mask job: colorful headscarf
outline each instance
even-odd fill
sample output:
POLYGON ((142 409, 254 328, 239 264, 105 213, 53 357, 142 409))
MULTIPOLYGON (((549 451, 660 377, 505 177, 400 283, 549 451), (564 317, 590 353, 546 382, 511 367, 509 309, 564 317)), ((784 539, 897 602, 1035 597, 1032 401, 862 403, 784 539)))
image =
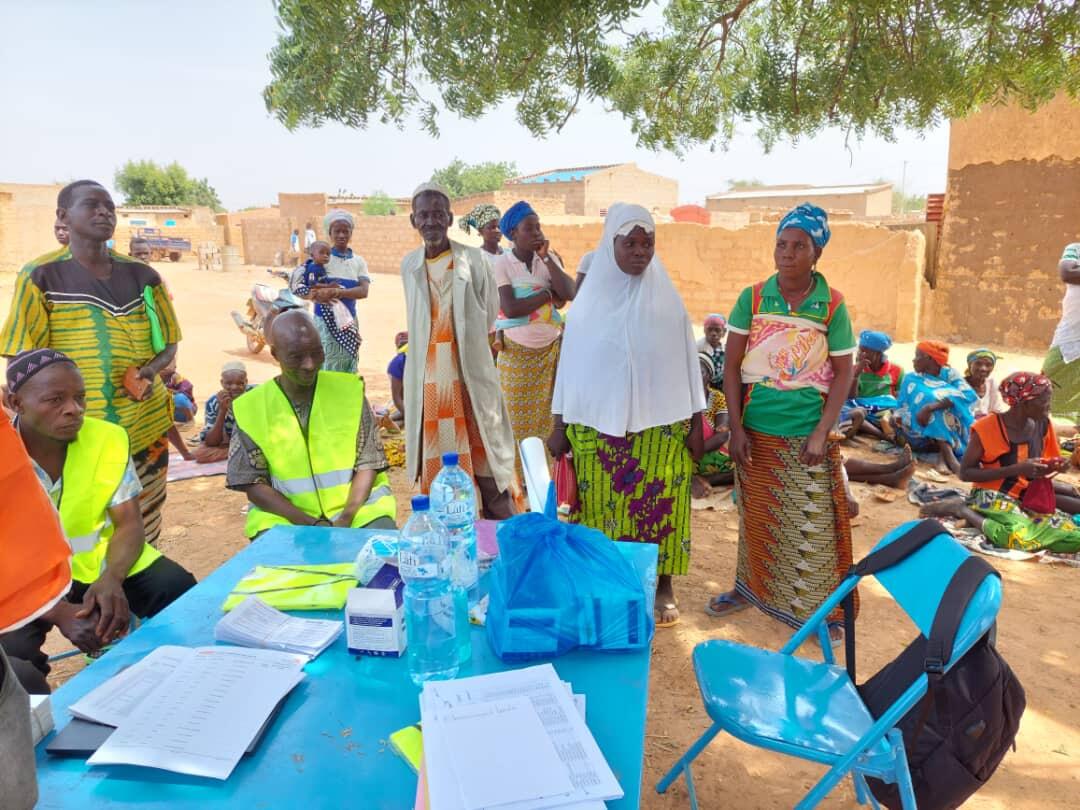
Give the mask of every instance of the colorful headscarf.
POLYGON ((883 332, 871 330, 865 330, 860 333, 859 340, 859 346, 869 350, 884 353, 892 346, 892 341, 889 335, 883 332))
POLYGON ((334 222, 343 221, 347 223, 351 231, 355 228, 355 223, 353 215, 342 209, 331 209, 323 218, 324 233, 329 235, 331 226, 334 222))
POLYGON ((1006 403, 1010 406, 1014 406, 1022 402, 1036 399, 1048 391, 1052 389, 1052 382, 1048 377, 1040 373, 1020 372, 1015 372, 1004 379, 998 387, 1006 403))
POLYGON ((818 248, 824 248, 831 237, 831 233, 828 223, 828 215, 823 209, 808 202, 797 206, 789 212, 781 219, 777 229, 777 234, 787 228, 797 228, 807 233, 818 248))
POLYGON ((916 349, 929 357, 942 366, 948 365, 949 357, 949 348, 947 344, 937 341, 928 340, 917 343, 916 349))
POLYGON ((511 239, 513 230, 528 216, 536 213, 529 203, 525 201, 518 201, 505 212, 500 219, 499 226, 500 230, 506 238, 511 239))
POLYGON ((48 366, 58 363, 68 363, 75 365, 74 361, 64 353, 50 348, 42 348, 22 352, 12 357, 7 364, 6 379, 9 392, 14 394, 34 376, 48 366))
POLYGON ((995 366, 999 359, 995 353, 987 348, 978 348, 967 355, 967 364, 969 366, 978 359, 990 359, 995 366))
POLYGON ((466 233, 470 233, 473 228, 479 231, 484 226, 493 221, 498 222, 501 215, 500 211, 495 205, 488 203, 484 203, 476 206, 464 217, 459 222, 460 228, 466 233))
POLYGON ((708 329, 713 326, 718 326, 722 328, 726 328, 727 323, 726 319, 723 315, 715 313, 707 315, 704 322, 704 328, 708 329))

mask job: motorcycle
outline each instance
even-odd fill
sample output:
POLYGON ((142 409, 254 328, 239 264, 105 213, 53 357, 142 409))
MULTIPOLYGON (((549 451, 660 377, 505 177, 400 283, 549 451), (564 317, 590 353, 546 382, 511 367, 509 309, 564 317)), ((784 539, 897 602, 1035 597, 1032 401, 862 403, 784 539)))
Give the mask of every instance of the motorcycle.
MULTIPOLYGON (((253 354, 259 354, 266 345, 270 323, 276 315, 289 309, 306 308, 306 303, 294 295, 288 287, 278 289, 266 283, 256 283, 247 302, 247 318, 234 309, 230 314, 239 329, 244 334, 248 350, 253 354)), ((268 269, 267 273, 288 282, 291 276, 287 271, 268 269)))

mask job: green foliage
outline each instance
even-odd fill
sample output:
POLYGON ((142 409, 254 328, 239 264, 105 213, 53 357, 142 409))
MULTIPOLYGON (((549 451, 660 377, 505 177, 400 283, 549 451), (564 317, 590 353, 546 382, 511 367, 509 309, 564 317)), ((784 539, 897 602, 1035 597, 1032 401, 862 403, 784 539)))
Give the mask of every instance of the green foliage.
POLYGON ((474 164, 467 164, 456 157, 449 165, 432 173, 431 181, 441 184, 454 198, 500 189, 505 181, 516 176, 518 172, 515 162, 485 162, 474 164))
POLYGON ((926 211, 926 195, 912 194, 907 194, 892 181, 886 178, 876 178, 872 184, 893 184, 891 208, 893 215, 899 214, 926 211))
POLYGON ((857 136, 870 132, 889 139, 900 126, 917 131, 971 111, 979 104, 1016 100, 1032 109, 1063 88, 1075 97, 1080 91, 1080 18, 1073 0, 921 0, 909 3, 881 0, 662 0, 663 15, 642 17, 651 0, 457 0, 275 0, 282 33, 270 55, 272 80, 263 93, 269 111, 290 129, 333 121, 360 128, 374 121, 403 125, 414 114, 432 135, 442 110, 474 120, 504 100, 515 101, 518 121, 536 137, 560 130, 584 99, 597 100, 625 116, 642 146, 680 151, 695 144, 726 145, 739 122, 754 122, 763 145, 814 134, 826 126, 838 126, 857 136))
POLYGON ((767 185, 758 179, 738 179, 730 180, 728 186, 728 191, 740 191, 751 190, 765 187, 767 185))
POLYGON ((185 169, 175 162, 162 167, 152 161, 139 161, 129 161, 116 171, 114 178, 115 187, 124 195, 124 203, 128 205, 207 206, 216 212, 225 211, 214 188, 210 186, 207 179, 198 179, 190 177, 185 169))
POLYGON ((384 190, 376 190, 370 195, 366 197, 363 203, 363 212, 367 215, 388 215, 395 214, 397 210, 396 202, 384 190))
POLYGON ((925 211, 926 207, 926 196, 915 194, 905 194, 899 190, 894 188, 892 195, 892 213, 898 214, 925 211))

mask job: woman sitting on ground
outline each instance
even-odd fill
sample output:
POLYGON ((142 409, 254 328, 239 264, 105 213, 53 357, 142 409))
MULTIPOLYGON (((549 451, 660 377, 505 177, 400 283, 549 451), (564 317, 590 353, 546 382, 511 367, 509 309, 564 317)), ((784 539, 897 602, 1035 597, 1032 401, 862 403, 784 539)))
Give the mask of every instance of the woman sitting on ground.
POLYGON ((967 355, 968 369, 964 379, 975 392, 978 398, 974 410, 974 416, 976 420, 991 414, 1005 412, 1008 408, 1001 396, 996 382, 992 374, 998 360, 997 354, 986 348, 979 348, 967 355))
POLYGON ((709 353, 699 352, 698 357, 701 370, 701 378, 707 405, 702 420, 703 455, 696 465, 692 486, 693 498, 703 498, 708 496, 712 486, 731 486, 734 482, 734 465, 726 451, 727 443, 730 437, 729 421, 726 400, 722 391, 712 387, 715 375, 712 357, 709 353))
POLYGON ((937 341, 924 341, 917 344, 913 365, 914 370, 903 377, 898 398, 899 408, 895 416, 898 442, 910 445, 915 452, 936 452, 938 456, 937 472, 958 474, 960 467, 958 457, 963 456, 974 419, 974 411, 977 395, 960 374, 948 365, 949 347, 937 341))
POLYGON ((845 435, 849 438, 860 432, 879 438, 891 438, 894 433, 891 422, 891 412, 897 408, 897 395, 902 374, 900 367, 888 361, 885 353, 892 345, 892 340, 886 333, 865 329, 859 336, 859 347, 855 365, 855 373, 849 398, 841 412, 841 421, 845 435))
POLYGON ((1021 372, 1010 375, 1001 383, 1000 391, 1008 406, 1006 413, 986 415, 975 423, 961 466, 960 479, 974 483, 967 501, 957 498, 923 506, 922 513, 928 516, 961 518, 980 531, 997 547, 1032 552, 1044 550, 1060 553, 1080 552, 1080 529, 1074 517, 1080 510, 1080 494, 1071 486, 1055 481, 1041 493, 1030 491, 1033 483, 1048 480, 1069 465, 1062 456, 1050 418, 1052 383, 1044 375, 1021 372))

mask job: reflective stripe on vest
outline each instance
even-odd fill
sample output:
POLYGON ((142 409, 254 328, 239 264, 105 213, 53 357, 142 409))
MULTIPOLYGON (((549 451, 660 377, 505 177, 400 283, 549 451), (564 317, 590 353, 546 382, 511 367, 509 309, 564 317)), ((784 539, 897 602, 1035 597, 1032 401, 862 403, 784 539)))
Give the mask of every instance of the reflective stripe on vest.
MULTIPOLYGON (((343 511, 348 501, 356 457, 356 447, 362 414, 365 406, 363 380, 351 374, 321 371, 317 378, 306 434, 302 429, 293 407, 276 380, 258 386, 234 400, 233 411, 237 425, 260 448, 269 468, 271 485, 296 507, 311 517, 332 520, 343 511)), ((386 474, 378 473, 373 482, 371 494, 352 522, 353 527, 365 525, 380 517, 396 518, 396 507, 386 474)), ((287 519, 250 506, 244 532, 250 538, 274 525, 290 525, 287 519)))
MULTIPOLYGON (((75 441, 68 445, 61 480, 61 494, 59 508, 62 525, 72 547, 72 577, 79 582, 92 583, 98 578, 106 563, 109 541, 115 530, 107 515, 109 505, 124 476, 130 459, 128 435, 123 428, 100 419, 86 417, 75 441)), ((144 542, 142 551, 126 575, 133 575, 150 566, 161 554, 144 542)))
POLYGON ((349 468, 292 479, 281 479, 271 476, 272 487, 287 496, 314 492, 318 489, 325 489, 346 484, 350 484, 353 476, 353 470, 349 468))

